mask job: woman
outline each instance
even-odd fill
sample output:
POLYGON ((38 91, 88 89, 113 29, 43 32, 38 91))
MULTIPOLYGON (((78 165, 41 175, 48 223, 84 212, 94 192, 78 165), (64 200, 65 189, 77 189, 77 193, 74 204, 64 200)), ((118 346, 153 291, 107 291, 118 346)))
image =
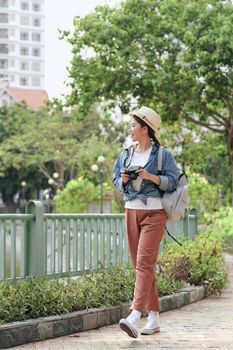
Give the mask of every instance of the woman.
POLYGON ((165 191, 172 191, 176 189, 178 178, 176 164, 172 155, 166 147, 163 152, 163 163, 162 175, 158 174, 157 160, 159 147, 160 145, 155 135, 160 124, 160 117, 155 111, 148 107, 142 106, 139 110, 135 110, 128 115, 132 116, 130 134, 132 141, 136 143, 123 151, 115 162, 113 182, 117 189, 124 194, 125 208, 125 222, 130 256, 134 267, 136 270, 136 276, 133 301, 131 307, 132 313, 125 319, 121 319, 119 323, 120 327, 130 336, 134 338, 138 338, 138 324, 145 308, 148 312, 148 320, 145 326, 141 331, 141 334, 152 334, 159 331, 159 314, 160 308, 158 295, 155 280, 155 268, 160 244, 165 228, 167 218, 161 202, 161 194, 165 191), (139 169, 130 173, 130 170, 139 169))

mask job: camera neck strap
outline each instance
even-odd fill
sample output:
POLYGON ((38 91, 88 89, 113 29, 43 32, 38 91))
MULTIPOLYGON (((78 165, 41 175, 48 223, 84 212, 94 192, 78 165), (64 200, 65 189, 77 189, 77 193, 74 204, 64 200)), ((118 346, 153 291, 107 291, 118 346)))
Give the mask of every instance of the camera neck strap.
MULTIPOLYGON (((128 149, 127 148, 128 154, 124 162, 124 167, 128 168, 130 166, 132 159, 135 149, 135 147, 134 149, 135 145, 131 145, 128 149)), ((148 162, 142 167, 140 167, 144 169, 151 161, 152 160, 148 160, 148 162)))
POLYGON ((127 149, 128 153, 128 154, 124 162, 124 167, 126 167, 126 168, 130 166, 131 162, 134 152, 134 145, 132 145, 127 149))

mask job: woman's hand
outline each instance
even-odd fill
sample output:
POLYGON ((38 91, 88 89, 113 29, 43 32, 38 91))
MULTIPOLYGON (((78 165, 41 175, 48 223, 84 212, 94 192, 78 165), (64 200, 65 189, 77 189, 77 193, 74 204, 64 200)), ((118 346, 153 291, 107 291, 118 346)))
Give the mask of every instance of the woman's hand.
POLYGON ((130 177, 129 175, 124 173, 125 172, 121 172, 121 176, 122 182, 125 186, 128 182, 130 177))
POLYGON ((151 173, 150 173, 146 170, 143 168, 141 168, 137 171, 136 171, 140 177, 141 178, 147 180, 149 180, 153 182, 157 185, 159 186, 161 182, 160 177, 151 173))

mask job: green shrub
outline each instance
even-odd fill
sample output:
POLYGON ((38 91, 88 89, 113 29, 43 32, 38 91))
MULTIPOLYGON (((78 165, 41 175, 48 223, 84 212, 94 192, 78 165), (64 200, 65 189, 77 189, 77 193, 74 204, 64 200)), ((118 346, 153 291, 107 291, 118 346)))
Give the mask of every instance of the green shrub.
POLYGON ((54 203, 56 208, 56 212, 61 213, 82 213, 87 212, 89 204, 93 202, 98 202, 100 198, 100 192, 99 187, 95 186, 90 180, 80 177, 78 179, 69 181, 63 191, 59 190, 54 198, 54 203))
POLYGON ((179 292, 180 290, 186 286, 186 285, 185 281, 181 280, 177 280, 172 274, 170 275, 158 274, 157 279, 157 284, 158 292, 159 296, 171 295, 171 294, 179 292))
MULTIPOLYGON (((130 264, 119 264, 96 272, 92 271, 90 275, 86 275, 76 279, 66 278, 62 280, 31 279, 19 281, 15 283, 9 282, 4 282, 0 283, 0 323, 10 322, 66 313, 95 307, 117 305, 117 304, 131 300, 133 296, 135 273, 130 264)), ((158 276, 158 287, 159 295, 167 295, 179 291, 185 284, 167 276, 158 276)))
POLYGON ((221 207, 214 213, 205 215, 206 219, 208 222, 208 231, 214 233, 219 236, 221 236, 224 242, 224 248, 231 252, 233 252, 233 208, 231 207, 221 207))
POLYGON ((215 233, 208 231, 199 235, 192 241, 185 240, 182 246, 176 245, 172 243, 166 245, 164 251, 160 254, 158 263, 159 263, 161 269, 165 275, 170 275, 179 280, 183 280, 191 284, 196 285, 207 282, 211 291, 217 294, 221 292, 221 289, 226 286, 227 276, 223 261, 222 251, 223 249, 223 239, 215 233))
MULTIPOLYGON (((95 307, 115 305, 132 299, 133 295, 135 276, 135 272, 130 264, 118 264, 92 272, 88 275, 72 279, 68 277, 62 280, 30 279, 14 282, 4 282, 0 283, 0 323, 10 322, 66 313, 95 307)), ((223 262, 222 250, 224 243, 223 236, 213 230, 208 229, 207 231, 200 234, 192 241, 182 238, 182 247, 173 242, 167 242, 164 247, 164 251, 159 255, 158 264, 157 281, 159 296, 168 295, 180 291, 187 283, 197 285, 203 283, 208 283, 211 292, 220 293, 222 288, 226 285, 227 277, 223 262)), ((222 221, 216 218, 217 226, 219 230, 221 229, 222 221)), ((228 223, 228 215, 224 222, 228 223)), ((231 212, 229 209, 229 216, 231 212)))
POLYGON ((207 212, 211 213, 215 211, 218 206, 218 186, 209 183, 205 177, 194 173, 195 174, 190 174, 189 179, 189 195, 190 199, 189 208, 196 208, 199 215, 198 218, 200 223, 204 223, 205 219, 204 214, 207 212))
POLYGON ((205 215, 205 219, 208 221, 208 231, 210 231, 216 233, 224 238, 228 236, 232 236, 233 238, 233 207, 221 207, 214 213, 205 215))

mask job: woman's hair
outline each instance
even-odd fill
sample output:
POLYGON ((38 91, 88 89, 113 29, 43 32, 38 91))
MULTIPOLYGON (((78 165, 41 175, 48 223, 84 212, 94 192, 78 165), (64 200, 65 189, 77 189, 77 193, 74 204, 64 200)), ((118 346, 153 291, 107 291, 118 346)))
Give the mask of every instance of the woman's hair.
POLYGON ((153 142, 158 145, 160 145, 160 143, 156 137, 155 134, 154 130, 146 123, 140 118, 135 115, 132 117, 143 127, 147 127, 148 133, 148 135, 153 142))

